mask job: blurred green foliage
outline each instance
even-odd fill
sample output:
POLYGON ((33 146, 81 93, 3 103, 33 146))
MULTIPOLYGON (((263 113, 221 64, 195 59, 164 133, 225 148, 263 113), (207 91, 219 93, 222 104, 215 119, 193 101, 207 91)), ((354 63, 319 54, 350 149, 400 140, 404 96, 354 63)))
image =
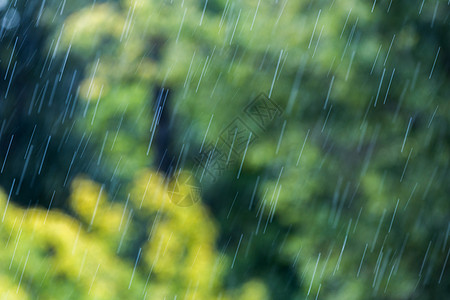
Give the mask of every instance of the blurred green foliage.
MULTIPOLYGON (((448 3, 413 1, 318 1, 141 0, 131 1, 80 2, 62 13, 61 3, 55 2, 45 9, 40 26, 33 27, 37 38, 36 65, 27 65, 21 71, 9 97, 35 108, 31 87, 24 98, 19 82, 26 82, 46 99, 45 84, 59 78, 54 108, 12 118, 19 126, 2 125, 2 158, 12 135, 22 138, 13 162, 9 162, 2 183, 6 191, 20 181, 24 157, 29 156, 38 169, 49 136, 59 141, 44 167, 45 174, 34 184, 32 171, 25 178, 25 191, 10 198, 26 206, 39 188, 43 191, 37 202, 45 208, 23 208, 9 202, 8 193, 1 195, 0 212, 6 211, 0 229, 3 244, 0 267, 1 293, 24 298, 174 299, 315 299, 444 299, 450 295, 450 282, 445 265, 448 256, 449 214, 449 153, 450 39, 448 3), (190 206, 174 205, 193 191, 189 185, 199 178, 194 158, 203 144, 215 144, 226 126, 260 93, 268 94, 285 112, 258 137, 246 153, 241 175, 237 181, 240 163, 215 181, 202 181, 202 201, 190 206), (155 95, 161 87, 172 91, 164 109, 169 117, 169 158, 181 162, 183 172, 165 178, 158 160, 158 139, 153 135, 158 114, 155 95), (29 155, 28 137, 37 123, 37 141, 32 143, 39 155, 29 155), (39 77, 47 53, 54 53, 56 63, 39 77), (68 108, 74 111, 64 126, 62 121, 68 108), (58 209, 47 210, 54 194, 58 209)), ((9 34, 10 43, 0 51, 2 71, 6 69, 15 34, 9 34)), ((10 99, 1 118, 4 125, 17 108, 10 99)), ((27 53, 19 51, 16 60, 22 62, 27 53)), ((36 20, 38 13, 30 13, 30 20, 36 20)), ((27 27, 19 27, 27 37, 27 27)))

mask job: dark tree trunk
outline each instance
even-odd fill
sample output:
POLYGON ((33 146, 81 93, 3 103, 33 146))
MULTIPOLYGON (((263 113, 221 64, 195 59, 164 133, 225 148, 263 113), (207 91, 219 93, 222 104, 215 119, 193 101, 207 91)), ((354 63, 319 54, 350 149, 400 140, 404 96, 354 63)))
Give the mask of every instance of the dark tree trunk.
POLYGON ((171 148, 171 140, 172 136, 170 126, 170 113, 169 106, 171 94, 170 89, 158 86, 155 90, 154 103, 153 110, 158 121, 155 134, 155 146, 156 152, 155 161, 155 165, 158 166, 158 171, 164 174, 168 177, 172 176, 174 167, 174 160, 173 151, 171 148))

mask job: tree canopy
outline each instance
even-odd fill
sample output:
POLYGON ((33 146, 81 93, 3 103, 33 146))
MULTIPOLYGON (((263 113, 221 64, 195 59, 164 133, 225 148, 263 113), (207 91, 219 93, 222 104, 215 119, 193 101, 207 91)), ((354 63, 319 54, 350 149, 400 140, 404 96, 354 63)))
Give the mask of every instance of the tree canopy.
POLYGON ((134 299, 444 299, 450 295, 448 270, 449 244, 449 135, 450 55, 449 4, 444 1, 268 0, 143 0, 59 2, 16 1, 4 6, 0 50, 1 85, 0 102, 0 181, 3 191, 0 196, 0 238, 5 247, 0 247, 0 295, 19 298, 134 299), (13 13, 21 17, 16 25, 13 13))

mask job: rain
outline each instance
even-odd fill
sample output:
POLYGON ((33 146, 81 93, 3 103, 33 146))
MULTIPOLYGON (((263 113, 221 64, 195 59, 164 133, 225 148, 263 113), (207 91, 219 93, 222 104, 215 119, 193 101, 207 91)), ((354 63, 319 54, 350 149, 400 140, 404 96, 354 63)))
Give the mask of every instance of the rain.
POLYGON ((266 0, 0 0, 0 299, 228 299, 251 300, 286 299, 450 299, 450 200, 450 1, 266 0))

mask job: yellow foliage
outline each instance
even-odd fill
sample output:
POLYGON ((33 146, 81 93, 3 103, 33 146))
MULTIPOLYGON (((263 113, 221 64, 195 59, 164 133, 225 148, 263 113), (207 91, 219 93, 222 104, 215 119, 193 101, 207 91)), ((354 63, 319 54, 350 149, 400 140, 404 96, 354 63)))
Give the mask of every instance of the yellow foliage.
POLYGON ((62 42, 66 45, 72 44, 88 52, 93 49, 94 49, 101 43, 103 38, 110 36, 114 38, 120 38, 124 30, 125 20, 122 15, 116 12, 112 5, 105 3, 103 4, 98 4, 75 13, 68 17, 63 31, 62 42))
POLYGON ((151 239, 144 245, 144 260, 152 270, 158 280, 171 282, 168 296, 174 295, 173 291, 187 291, 199 299, 211 299, 217 297, 218 290, 217 288, 220 281, 221 271, 216 267, 217 255, 214 248, 214 244, 217 237, 216 226, 205 209, 200 203, 185 207, 176 204, 180 203, 172 197, 184 197, 191 192, 192 184, 189 174, 183 173, 178 176, 178 181, 167 183, 161 175, 147 170, 144 175, 140 175, 135 188, 133 200, 145 213, 156 214, 157 218, 151 229, 151 239))
POLYGON ((240 293, 241 293, 238 298, 240 300, 260 300, 269 299, 269 296, 268 291, 265 285, 260 281, 256 280, 252 280, 244 284, 242 288, 240 289, 240 293))
POLYGON ((18 300, 23 300, 30 299, 28 295, 24 290, 13 283, 8 276, 6 276, 0 273, 0 293, 1 299, 18 300))
MULTIPOLYGON (((108 202, 106 192, 102 186, 84 177, 75 178, 71 187, 70 206, 79 217, 80 221, 58 210, 24 209, 7 202, 5 194, 0 191, 0 211, 5 211, 5 217, 0 226, 0 240, 5 246, 0 248, 0 295, 27 300, 27 293, 32 283, 34 297, 36 285, 40 284, 37 291, 41 299, 58 299, 70 294, 79 299, 118 299, 142 297, 157 299, 176 296, 191 299, 215 299, 220 296, 227 300, 227 293, 221 289, 223 274, 223 265, 215 247, 218 232, 215 224, 203 205, 199 202, 187 207, 182 207, 171 201, 169 197, 175 183, 168 182, 158 173, 148 170, 140 172, 132 191, 127 209, 121 204, 108 202), (133 211, 145 218, 153 218, 146 228, 150 238, 141 246, 139 262, 134 270, 136 255, 133 261, 119 257, 119 245, 127 241, 133 233, 126 218, 133 215, 133 211)), ((256 283, 237 293, 244 295, 263 295, 264 287, 256 283)), ((189 174, 178 176, 181 193, 189 192, 189 174)), ((241 299, 252 299, 247 296, 241 299)))
POLYGON ((96 77, 94 78, 87 78, 82 81, 80 85, 80 94, 81 98, 87 101, 97 101, 102 97, 106 96, 107 93, 109 89, 109 85, 108 84, 105 80, 101 78, 96 77))
POLYGON ((98 207, 102 207, 105 203, 105 194, 102 195, 103 189, 91 181, 83 178, 78 178, 73 181, 72 188, 72 193, 70 198, 70 202, 71 206, 78 215, 86 221, 90 221, 93 217, 97 213, 98 207))
POLYGON ((122 205, 118 204, 109 204, 106 200, 106 194, 102 187, 95 183, 83 177, 79 177, 72 183, 72 192, 70 198, 70 204, 73 209, 90 229, 94 230, 100 235, 104 236, 106 242, 116 247, 123 232, 121 225, 125 221, 122 219, 128 215, 128 210, 124 209, 122 205))

